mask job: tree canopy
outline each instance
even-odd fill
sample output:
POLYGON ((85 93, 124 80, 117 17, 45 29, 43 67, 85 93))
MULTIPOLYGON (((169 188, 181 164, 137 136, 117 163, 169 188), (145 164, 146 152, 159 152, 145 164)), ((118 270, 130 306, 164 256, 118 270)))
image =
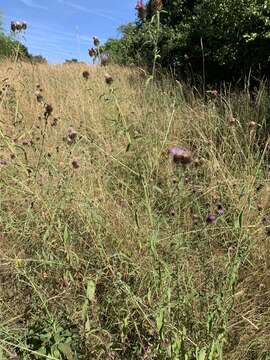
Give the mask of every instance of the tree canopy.
POLYGON ((163 6, 158 11, 154 5, 158 1, 152 0, 145 3, 145 18, 138 10, 138 17, 135 22, 121 27, 122 37, 118 40, 109 40, 106 45, 106 50, 110 52, 113 59, 123 64, 135 63, 136 65, 152 67, 154 45, 157 38, 158 56, 158 63, 163 68, 168 69, 178 76, 193 77, 202 76, 202 66, 204 61, 206 73, 209 81, 222 80, 237 80, 251 73, 255 77, 269 74, 270 44, 270 0, 167 0, 159 1, 163 6), (157 23, 157 10, 159 14, 159 23, 157 23))

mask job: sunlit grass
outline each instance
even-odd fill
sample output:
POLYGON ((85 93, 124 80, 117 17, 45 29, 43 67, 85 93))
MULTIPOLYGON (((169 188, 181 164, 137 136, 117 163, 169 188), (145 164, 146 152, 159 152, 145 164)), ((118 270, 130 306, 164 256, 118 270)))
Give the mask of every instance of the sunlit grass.
POLYGON ((0 197, 1 201, 0 214, 0 291, 0 358, 8 359, 17 354, 19 359, 45 358, 50 359, 269 359, 270 348, 269 295, 269 220, 268 156, 269 102, 266 88, 263 82, 254 102, 247 92, 231 93, 225 89, 217 96, 209 95, 206 102, 193 90, 167 78, 157 85, 151 83, 145 88, 146 77, 140 70, 117 67, 91 67, 81 64, 32 66, 25 64, 2 63, 0 67, 1 90, 0 101, 0 197), (188 165, 175 164, 166 150, 174 145, 191 149, 193 162, 188 165), (211 223, 206 218, 211 214, 217 218, 211 223), (221 205, 225 214, 217 214, 221 205))

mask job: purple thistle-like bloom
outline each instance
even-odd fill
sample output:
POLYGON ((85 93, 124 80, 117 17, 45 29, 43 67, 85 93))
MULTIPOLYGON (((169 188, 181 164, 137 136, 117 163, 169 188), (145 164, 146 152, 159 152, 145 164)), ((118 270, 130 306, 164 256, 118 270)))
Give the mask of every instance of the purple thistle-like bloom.
POLYGON ((147 14, 147 9, 143 1, 144 0, 138 0, 137 3, 136 7, 135 8, 137 11, 138 17, 142 20, 144 20, 146 18, 147 14))
POLYGON ((219 206, 218 204, 218 213, 220 216, 224 215, 225 211, 224 207, 220 204, 219 206))
POLYGON ((216 216, 213 214, 209 214, 206 219, 206 222, 209 223, 214 223, 216 220, 216 216))
POLYGON ((101 56, 100 61, 102 66, 104 66, 108 65, 109 59, 109 55, 106 53, 105 53, 101 54, 101 56))
POLYGON ((0 165, 7 165, 7 161, 5 160, 0 160, 0 165))
POLYGON ((168 149, 168 153, 173 156, 173 159, 176 164, 181 164, 186 165, 191 163, 192 161, 192 154, 190 150, 186 148, 182 147, 172 147, 168 149))
POLYGON ((172 147, 168 149, 168 152, 169 154, 174 156, 175 155, 181 155, 185 152, 189 150, 188 149, 183 147, 172 147))

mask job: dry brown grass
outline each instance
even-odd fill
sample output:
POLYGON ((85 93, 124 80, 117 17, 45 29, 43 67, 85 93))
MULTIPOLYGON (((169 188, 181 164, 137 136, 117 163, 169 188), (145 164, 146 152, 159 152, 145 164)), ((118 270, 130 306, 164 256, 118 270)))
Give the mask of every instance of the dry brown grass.
POLYGON ((268 143, 267 132, 269 128, 267 92, 263 83, 255 104, 251 102, 247 93, 235 93, 204 101, 193 94, 192 90, 166 79, 158 85, 150 84, 147 88, 139 70, 113 66, 105 68, 82 65, 32 65, 6 63, 0 65, 1 94, 0 99, 0 160, 6 160, 7 164, 0 165, 1 208, 0 239, 0 307, 2 316, 0 324, 0 356, 5 359, 16 353, 20 359, 42 358, 53 359, 232 359, 269 359, 270 350, 269 293, 269 236, 268 143), (166 154, 167 147, 177 145, 189 147, 194 155, 194 162, 186 168, 175 166, 166 154), (208 213, 216 213, 218 203, 224 206, 226 213, 211 225, 205 222, 208 213), (66 137, 70 126, 77 132, 76 142, 68 145, 66 137), (44 114, 44 102, 52 105, 53 111, 46 121, 44 114), (38 102, 35 94, 38 84, 42 89, 43 103, 38 102), (114 78, 112 86, 105 83, 106 72, 114 78), (259 124, 255 130, 249 127, 250 120, 259 124), (91 73, 87 81, 82 75, 85 69, 91 73), (232 115, 238 120, 232 125, 229 121, 232 115), (80 166, 76 169, 71 164, 75 159, 80 166))

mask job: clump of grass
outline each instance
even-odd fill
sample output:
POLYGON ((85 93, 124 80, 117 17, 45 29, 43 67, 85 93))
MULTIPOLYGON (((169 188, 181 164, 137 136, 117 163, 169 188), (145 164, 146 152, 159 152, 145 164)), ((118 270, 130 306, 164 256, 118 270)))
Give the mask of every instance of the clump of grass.
POLYGON ((60 66, 22 64, 18 67, 7 62, 0 65, 0 78, 5 89, 0 101, 0 153, 1 165, 0 286, 1 322, 0 353, 2 358, 95 359, 266 359, 270 352, 269 333, 269 292, 267 279, 269 271, 269 192, 267 119, 268 93, 263 82, 255 103, 245 91, 232 93, 224 89, 204 100, 183 85, 164 79, 159 86, 151 82, 146 88, 139 71, 109 65, 106 70, 102 67, 89 69, 90 82, 85 86, 83 76, 84 66, 79 64, 60 66), (114 81, 113 88, 106 85, 108 72, 114 81), (174 149, 171 154, 178 157, 171 162, 166 149, 174 149), (9 68, 9 80, 4 76, 9 68))

